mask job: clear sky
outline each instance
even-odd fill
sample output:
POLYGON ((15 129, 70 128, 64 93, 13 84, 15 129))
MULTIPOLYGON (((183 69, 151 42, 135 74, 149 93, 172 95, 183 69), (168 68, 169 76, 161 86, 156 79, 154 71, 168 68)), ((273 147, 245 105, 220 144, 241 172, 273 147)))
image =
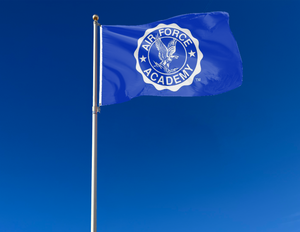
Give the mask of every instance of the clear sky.
POLYGON ((300 2, 288 0, 268 1, 227 0, 121 1, 110 0, 88 1, 6 1, 0 0, 0 192, 0 232, 77 232, 90 231, 90 215, 92 68, 93 14, 99 14, 99 23, 107 25, 137 25, 164 19, 181 14, 217 11, 229 12, 231 30, 238 44, 244 67, 244 80, 242 86, 229 92, 215 96, 187 98, 173 97, 139 97, 124 103, 102 107, 98 128, 98 231, 107 232, 300 232, 300 126, 299 87, 300 21, 299 16, 300 2))

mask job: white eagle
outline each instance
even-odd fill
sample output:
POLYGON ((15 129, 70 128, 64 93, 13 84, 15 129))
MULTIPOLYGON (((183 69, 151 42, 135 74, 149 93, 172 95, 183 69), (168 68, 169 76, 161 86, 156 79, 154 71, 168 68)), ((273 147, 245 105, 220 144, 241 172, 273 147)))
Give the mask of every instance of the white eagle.
POLYGON ((157 34, 155 42, 156 47, 159 53, 158 56, 161 61, 162 62, 158 63, 154 61, 155 65, 155 67, 158 67, 162 69, 166 72, 169 73, 177 70, 179 68, 175 68, 171 70, 169 68, 170 64, 174 58, 177 59, 178 59, 179 56, 173 54, 176 52, 176 46, 177 40, 175 39, 169 42, 167 46, 162 42, 160 37, 157 34))

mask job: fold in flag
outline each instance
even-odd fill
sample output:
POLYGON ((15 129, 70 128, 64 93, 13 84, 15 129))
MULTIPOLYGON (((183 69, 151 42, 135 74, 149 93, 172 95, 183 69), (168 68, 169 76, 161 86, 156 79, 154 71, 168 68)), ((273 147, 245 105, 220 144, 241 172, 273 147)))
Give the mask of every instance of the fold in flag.
POLYGON ((219 94, 239 87, 242 83, 242 63, 237 44, 230 30, 228 13, 222 12, 210 12, 212 13, 187 14, 160 21, 138 26, 108 26, 102 25, 100 32, 101 53, 100 64, 101 73, 100 78, 100 105, 106 105, 124 102, 136 97, 145 95, 152 96, 206 96, 219 94))

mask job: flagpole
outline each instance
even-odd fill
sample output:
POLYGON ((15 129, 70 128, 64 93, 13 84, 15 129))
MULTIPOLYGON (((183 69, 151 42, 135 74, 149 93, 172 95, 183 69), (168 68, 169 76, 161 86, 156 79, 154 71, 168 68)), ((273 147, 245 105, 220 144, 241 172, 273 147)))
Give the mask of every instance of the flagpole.
POLYGON ((100 108, 98 106, 97 92, 98 88, 98 80, 97 78, 98 72, 98 21, 99 17, 97 15, 93 15, 94 24, 93 47, 93 96, 92 119, 92 166, 91 189, 91 232, 96 232, 97 230, 97 118, 97 114, 100 108))

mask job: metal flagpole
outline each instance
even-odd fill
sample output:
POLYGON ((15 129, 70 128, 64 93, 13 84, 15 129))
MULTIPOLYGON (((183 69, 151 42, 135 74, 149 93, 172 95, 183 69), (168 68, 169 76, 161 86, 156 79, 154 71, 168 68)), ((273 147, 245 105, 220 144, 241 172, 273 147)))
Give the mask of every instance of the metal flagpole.
POLYGON ((91 232, 96 232, 97 230, 97 118, 97 114, 100 110, 100 109, 97 104, 98 104, 97 94, 98 86, 97 73, 98 75, 98 21, 99 17, 97 15, 93 15, 94 25, 93 49, 93 95, 92 118, 92 166, 91 189, 91 232))

